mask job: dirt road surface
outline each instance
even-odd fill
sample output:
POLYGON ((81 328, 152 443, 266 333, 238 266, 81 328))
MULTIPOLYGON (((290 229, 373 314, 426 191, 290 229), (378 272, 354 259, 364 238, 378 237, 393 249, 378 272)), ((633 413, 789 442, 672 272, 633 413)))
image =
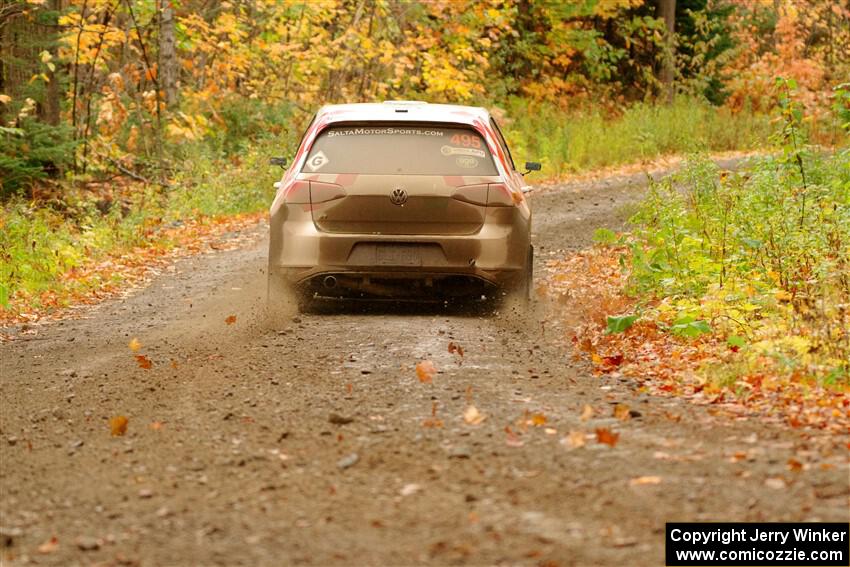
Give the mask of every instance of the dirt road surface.
MULTIPOLYGON (((662 565, 666 521, 848 521, 847 440, 760 422, 717 417, 683 400, 647 397, 626 380, 594 376, 583 363, 573 361, 554 311, 541 299, 528 317, 507 309, 495 315, 424 306, 346 308, 269 322, 262 315, 266 242, 259 227, 255 245, 180 261, 130 298, 105 303, 82 318, 44 326, 39 333, 0 346, 0 555, 3 565, 574 565, 662 565), (439 371, 430 384, 418 381, 414 364, 430 358, 439 371), (610 417, 615 403, 627 403, 638 415, 627 422, 610 417), (129 419, 126 435, 112 437, 108 420, 121 414, 129 419), (620 435, 615 447, 596 442, 595 428, 608 428, 620 435), (586 445, 575 449, 560 441, 572 431, 586 432, 586 445), (487 418, 478 425, 467 424, 462 416, 470 404, 487 418), (807 463, 803 472, 788 469, 791 457, 807 463), (546 415, 545 425, 523 425, 535 414, 546 415), (464 356, 447 352, 450 341, 464 347, 464 356), (134 354, 145 355, 153 367, 140 368, 134 354), (585 404, 595 409, 589 421, 580 419, 585 404), (136 354, 127 345, 134 336, 143 345, 136 354)), ((549 188, 533 195, 538 275, 548 257, 589 245, 596 226, 621 227, 627 204, 642 195, 644 182, 637 176, 549 188)))

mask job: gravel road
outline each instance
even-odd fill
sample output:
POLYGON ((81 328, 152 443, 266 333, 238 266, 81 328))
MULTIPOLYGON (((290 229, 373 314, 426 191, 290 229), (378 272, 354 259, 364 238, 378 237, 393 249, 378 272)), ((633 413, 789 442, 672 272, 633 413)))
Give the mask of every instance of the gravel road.
MULTIPOLYGON (((666 521, 847 521, 849 492, 846 438, 717 416, 684 400, 647 397, 626 380, 595 376, 566 349, 556 315, 541 298, 527 317, 509 309, 496 313, 448 310, 440 306, 356 306, 268 321, 262 313, 266 241, 260 226, 253 246, 181 260, 138 293, 102 304, 82 318, 47 325, 37 334, 0 345, 0 561, 3 565, 247 565, 662 565, 666 521), (427 358, 440 370, 431 383, 420 383, 413 366, 427 358), (122 414, 129 419, 125 436, 111 436, 109 419, 122 414), (636 416, 627 422, 611 417, 616 403, 630 405, 636 416), (620 434, 614 447, 596 442, 596 427, 620 434), (586 432, 586 445, 575 449, 561 440, 571 432, 586 432), (471 404, 486 419, 473 426, 462 417, 471 404), (791 457, 808 465, 797 473, 787 466, 791 457), (140 368, 133 354, 145 355, 153 367, 140 368), (449 341, 464 347, 464 356, 448 352, 449 341), (134 336, 143 345, 136 354, 127 345, 134 336), (586 404, 595 409, 591 419, 580 419, 586 404)), ((621 227, 626 208, 645 188, 642 175, 547 188, 532 195, 539 275, 547 258, 588 245, 596 226, 621 227)))

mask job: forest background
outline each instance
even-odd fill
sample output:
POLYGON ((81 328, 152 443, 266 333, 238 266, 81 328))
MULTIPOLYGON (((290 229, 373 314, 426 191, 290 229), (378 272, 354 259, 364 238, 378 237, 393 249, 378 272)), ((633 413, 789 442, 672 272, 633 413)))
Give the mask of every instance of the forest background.
POLYGON ((850 71, 850 2, 830 0, 443 0, 431 1, 345 0, 304 2, 260 0, 2 0, 0 14, 0 310, 6 319, 26 320, 30 313, 66 305, 85 292, 119 282, 125 275, 109 268, 109 260, 132 251, 158 252, 177 245, 184 234, 267 209, 278 172, 267 165, 269 156, 291 156, 312 114, 325 103, 406 99, 481 105, 498 115, 518 158, 544 162, 538 178, 558 178, 575 172, 684 153, 780 149, 788 138, 782 114, 793 99, 798 134, 821 149, 845 145, 850 71))

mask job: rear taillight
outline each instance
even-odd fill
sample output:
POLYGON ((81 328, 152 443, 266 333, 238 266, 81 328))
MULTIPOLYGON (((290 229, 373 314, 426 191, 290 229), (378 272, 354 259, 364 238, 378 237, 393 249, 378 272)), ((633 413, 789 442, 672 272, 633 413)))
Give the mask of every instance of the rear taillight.
POLYGON ((346 191, 341 185, 311 181, 309 184, 310 186, 310 201, 314 204, 330 201, 342 198, 346 196, 346 191))
POLYGON ((463 186, 456 188, 452 195, 454 199, 473 204, 480 205, 503 207, 519 205, 522 201, 522 194, 511 192, 506 184, 500 183, 494 184, 484 184, 463 186))
POLYGON ((485 184, 480 184, 478 185, 470 185, 458 187, 455 190, 452 194, 452 198, 461 201, 483 206, 487 204, 488 186, 485 184))
POLYGON ((489 184, 488 189, 487 206, 515 206, 520 204, 523 199, 522 195, 511 191, 508 186, 502 183, 498 183, 496 184, 489 184))
POLYGON ((300 204, 321 203, 341 198, 346 195, 344 188, 340 185, 320 182, 296 180, 290 185, 284 189, 284 201, 288 204, 300 204))
POLYGON ((290 185, 284 188, 284 201, 289 204, 310 204, 310 187, 309 182, 297 180, 290 185))

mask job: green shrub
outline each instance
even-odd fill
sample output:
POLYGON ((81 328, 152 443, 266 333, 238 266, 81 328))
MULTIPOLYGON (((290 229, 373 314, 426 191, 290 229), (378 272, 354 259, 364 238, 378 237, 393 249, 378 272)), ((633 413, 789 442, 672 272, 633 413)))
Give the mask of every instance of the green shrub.
POLYGON ((71 140, 71 129, 67 125, 52 126, 32 118, 22 119, 19 127, 0 127, 0 199, 5 198, 28 187, 32 182, 63 170, 73 161, 75 143, 71 140))

